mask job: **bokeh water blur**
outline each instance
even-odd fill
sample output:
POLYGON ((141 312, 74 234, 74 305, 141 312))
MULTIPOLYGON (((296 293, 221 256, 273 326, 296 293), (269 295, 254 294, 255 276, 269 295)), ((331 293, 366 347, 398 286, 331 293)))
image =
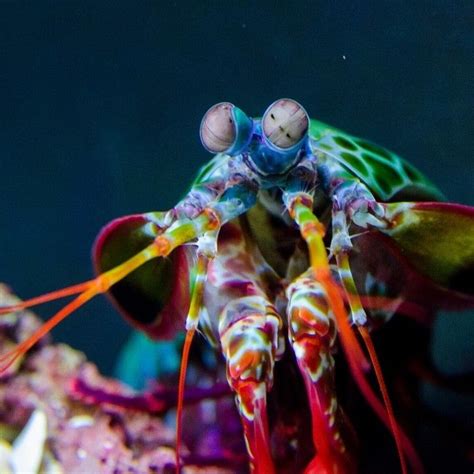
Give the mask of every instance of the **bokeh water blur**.
MULTIPOLYGON (((199 143, 198 130, 201 117, 209 106, 224 99, 236 103, 250 115, 260 115, 274 99, 286 96, 299 100, 311 116, 400 152, 441 187, 451 201, 474 205, 473 175, 474 11, 472 2, 441 1, 427 2, 386 1, 378 2, 158 2, 15 1, 0 3, 0 277, 24 298, 91 277, 90 248, 99 228, 114 217, 142 211, 170 209, 183 194, 199 167, 210 158, 199 143)), ((57 328, 54 336, 84 351, 108 373, 129 328, 102 297, 57 328)), ((473 328, 470 314, 443 316, 437 323, 435 355, 442 367, 461 372, 473 369, 471 338, 464 335, 473 328)), ((442 394, 431 394, 448 411, 468 402, 463 398, 447 398, 442 394)), ((45 316, 51 313, 50 307, 38 311, 45 316)))

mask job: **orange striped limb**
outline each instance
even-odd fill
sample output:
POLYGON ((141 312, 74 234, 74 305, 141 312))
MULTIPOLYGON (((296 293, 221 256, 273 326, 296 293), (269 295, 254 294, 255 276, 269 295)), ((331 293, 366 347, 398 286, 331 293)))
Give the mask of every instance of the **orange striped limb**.
POLYGON ((0 308, 0 314, 5 314, 37 304, 75 294, 79 295, 60 310, 27 339, 19 344, 12 350, 0 356, 0 372, 4 371, 37 342, 70 314, 97 295, 107 292, 112 286, 148 261, 158 257, 164 257, 170 254, 175 248, 200 236, 209 231, 213 231, 221 226, 219 214, 210 208, 207 208, 193 220, 177 221, 162 234, 158 235, 151 244, 121 264, 99 275, 94 279, 34 298, 12 306, 0 308))

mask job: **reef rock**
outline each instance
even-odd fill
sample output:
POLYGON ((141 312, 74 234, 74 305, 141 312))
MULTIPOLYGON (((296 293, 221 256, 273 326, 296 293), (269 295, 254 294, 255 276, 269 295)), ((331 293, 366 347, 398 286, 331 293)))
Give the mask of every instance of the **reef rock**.
MULTIPOLYGON (((0 375, 0 473, 38 472, 51 473, 170 473, 175 472, 175 432, 158 415, 123 406, 115 406, 108 403, 94 403, 77 394, 77 382, 83 381, 109 393, 119 393, 123 397, 134 392, 116 380, 101 376, 93 362, 87 361, 84 354, 64 344, 55 344, 46 336, 29 353, 0 375)), ((20 311, 14 314, 8 314, 0 317, 0 354, 4 354, 40 326, 41 320, 30 311, 20 311)), ((203 466, 187 466, 182 469, 183 474, 199 473, 230 473, 235 471, 207 465, 203 466)), ((4 285, 0 285, 0 306, 10 305, 19 301, 4 285)))

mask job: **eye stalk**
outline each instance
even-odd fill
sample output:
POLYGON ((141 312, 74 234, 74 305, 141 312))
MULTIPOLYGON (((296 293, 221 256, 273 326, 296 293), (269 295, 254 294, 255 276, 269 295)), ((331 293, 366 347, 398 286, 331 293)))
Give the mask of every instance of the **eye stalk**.
POLYGON ((278 149, 286 150, 300 143, 307 133, 309 125, 309 118, 307 113, 303 107, 297 102, 291 99, 279 99, 269 106, 262 118, 262 130, 264 137, 270 145, 278 149))
POLYGON ((203 145, 210 153, 225 153, 233 155, 237 154, 249 143, 252 136, 253 126, 253 121, 240 109, 234 105, 228 102, 222 102, 213 106, 207 111, 202 120, 200 128, 200 137, 203 145))

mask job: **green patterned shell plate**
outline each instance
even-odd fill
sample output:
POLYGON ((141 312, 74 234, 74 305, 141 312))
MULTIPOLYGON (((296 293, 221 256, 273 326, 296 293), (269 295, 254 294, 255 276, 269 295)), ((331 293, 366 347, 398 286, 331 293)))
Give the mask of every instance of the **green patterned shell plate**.
POLYGON ((352 136, 316 120, 311 120, 310 131, 313 151, 320 159, 328 161, 335 160, 349 172, 364 182, 375 195, 383 201, 422 201, 436 201, 444 199, 442 193, 424 176, 414 167, 396 154, 369 141, 352 136))

